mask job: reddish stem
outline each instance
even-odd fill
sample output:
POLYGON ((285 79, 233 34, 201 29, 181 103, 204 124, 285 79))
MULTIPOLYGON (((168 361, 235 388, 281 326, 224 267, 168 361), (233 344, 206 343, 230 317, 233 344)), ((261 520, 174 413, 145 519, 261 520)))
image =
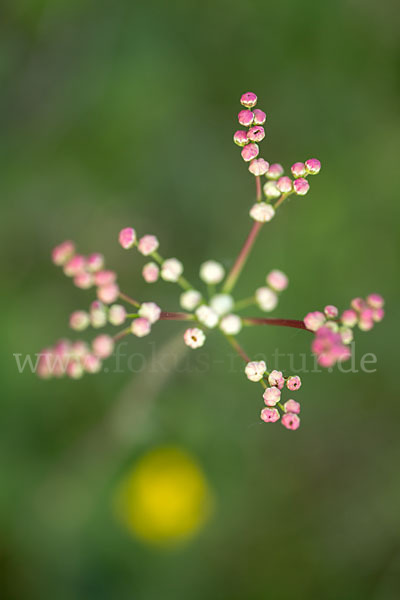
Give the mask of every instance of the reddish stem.
POLYGON ((163 320, 179 320, 186 321, 193 320, 194 316, 188 313, 162 311, 160 315, 160 319, 163 320))
POLYGON ((228 293, 232 290, 239 276, 248 257, 254 243, 261 228, 263 223, 255 221, 248 236, 227 278, 223 287, 223 292, 228 293))
POLYGON ((256 176, 256 187, 257 199, 259 202, 262 198, 262 196, 261 181, 260 176, 256 176))
POLYGON ((121 292, 119 292, 119 297, 126 302, 138 308, 139 306, 140 308, 140 303, 134 299, 125 294, 121 292))
POLYGON ((289 327, 300 329, 308 331, 303 321, 301 320, 288 319, 270 318, 247 317, 243 319, 243 324, 256 325, 271 325, 289 327))

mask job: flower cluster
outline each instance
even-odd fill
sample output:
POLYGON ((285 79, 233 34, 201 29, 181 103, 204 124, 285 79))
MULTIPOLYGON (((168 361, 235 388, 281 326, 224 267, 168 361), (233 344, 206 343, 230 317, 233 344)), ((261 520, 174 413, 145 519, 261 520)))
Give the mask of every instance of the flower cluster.
POLYGON ((290 177, 285 174, 282 166, 259 157, 259 144, 265 137, 266 113, 256 107, 257 97, 253 92, 244 93, 240 100, 243 108, 237 117, 242 128, 234 133, 234 141, 241 149, 241 154, 255 180, 256 186, 255 202, 249 212, 253 222, 244 244, 230 269, 215 260, 207 260, 199 266, 199 285, 193 285, 184 277, 184 264, 175 257, 163 258, 159 252, 160 243, 155 235, 148 234, 138 237, 135 228, 127 226, 119 232, 118 241, 123 250, 135 249, 147 260, 140 270, 145 282, 151 284, 161 281, 175 284, 181 288, 178 299, 181 312, 164 311, 153 301, 138 301, 120 290, 115 272, 105 268, 104 257, 97 252, 86 256, 77 253, 73 242, 67 240, 53 250, 52 260, 81 289, 96 288, 96 297, 87 309, 76 310, 70 315, 69 324, 73 330, 81 332, 90 327, 96 330, 108 326, 124 328, 113 335, 104 333, 95 337, 91 342, 60 340, 53 346, 42 351, 38 365, 38 375, 44 378, 66 376, 76 379, 87 373, 95 373, 101 370, 103 360, 111 355, 118 340, 129 335, 140 338, 149 335, 155 322, 166 320, 185 322, 190 326, 182 332, 183 342, 191 349, 201 348, 213 330, 219 331, 245 363, 245 374, 249 380, 262 383, 265 407, 260 414, 263 422, 280 422, 288 429, 295 430, 300 426, 300 403, 291 398, 283 401, 281 397, 284 389, 294 392, 302 385, 298 375, 285 376, 280 370, 268 371, 264 361, 252 361, 238 342, 237 337, 245 326, 270 326, 293 327, 315 333, 312 348, 320 365, 329 367, 348 358, 355 325, 365 332, 384 317, 383 298, 377 294, 372 294, 365 300, 355 298, 339 318, 339 310, 333 305, 326 306, 323 312, 311 312, 303 320, 241 315, 243 310, 253 306, 264 312, 271 312, 277 307, 280 294, 288 287, 288 277, 280 269, 273 269, 265 275, 264 283, 248 297, 237 300, 233 294, 234 287, 244 268, 261 228, 272 219, 287 197, 293 194, 299 196, 305 195, 309 189, 308 176, 319 174, 321 167, 319 160, 314 158, 292 164, 290 177))

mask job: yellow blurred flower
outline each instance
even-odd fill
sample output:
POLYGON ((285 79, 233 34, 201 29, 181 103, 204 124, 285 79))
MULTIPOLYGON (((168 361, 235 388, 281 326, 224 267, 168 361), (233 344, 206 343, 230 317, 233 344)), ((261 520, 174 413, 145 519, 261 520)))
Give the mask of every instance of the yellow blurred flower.
POLYGON ((116 497, 117 512, 120 519, 135 535, 150 543, 165 545, 171 545, 193 535, 204 524, 210 513, 212 502, 210 489, 200 466, 187 452, 177 447, 160 447, 142 456, 122 482, 117 490, 116 497))

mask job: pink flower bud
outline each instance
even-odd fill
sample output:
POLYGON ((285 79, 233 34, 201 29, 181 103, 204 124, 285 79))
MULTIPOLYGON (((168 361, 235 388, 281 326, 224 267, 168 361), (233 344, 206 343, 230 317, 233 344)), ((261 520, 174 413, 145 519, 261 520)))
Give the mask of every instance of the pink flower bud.
POLYGON ((278 179, 283 175, 284 171, 283 167, 279 163, 275 163, 271 165, 270 166, 268 171, 265 176, 269 179, 273 180, 277 180, 278 179))
POLYGON ((89 348, 86 342, 85 342, 81 340, 76 340, 71 346, 71 352, 72 356, 79 360, 83 360, 83 359, 89 352, 89 348))
POLYGON ((142 274, 144 279, 147 283, 153 283, 157 281, 159 276, 159 268, 157 264, 153 262, 148 262, 150 263, 145 264, 142 270, 142 274))
POLYGON ((274 181, 268 181, 268 182, 264 184, 263 189, 264 195, 269 199, 276 199, 280 197, 281 193, 277 186, 276 182, 274 181))
POLYGON ((178 259, 174 258, 169 258, 164 261, 161 266, 161 277, 164 281, 173 282, 177 282, 182 274, 184 269, 182 263, 178 259))
POLYGON ((371 308, 375 308, 379 309, 383 307, 384 305, 384 300, 382 296, 378 294, 370 294, 367 298, 367 303, 371 308))
POLYGON ((135 318, 132 322, 131 326, 131 330, 134 335, 138 337, 143 337, 149 334, 151 330, 151 325, 149 321, 145 318, 139 317, 140 318, 135 318))
POLYGON ((109 335, 103 334, 98 336, 93 340, 92 344, 92 348, 95 355, 96 356, 103 359, 108 357, 112 354, 114 347, 114 341, 109 335))
POLYGON ((96 373, 100 371, 102 365, 101 361, 98 357, 93 354, 88 353, 85 357, 84 357, 82 362, 83 366, 84 369, 89 373, 96 373))
POLYGON ((247 92, 242 95, 240 101, 242 105, 247 107, 249 108, 255 106, 257 102, 257 95, 251 92, 247 92))
POLYGON ((275 408, 265 408, 261 410, 261 413, 260 418, 265 422, 270 422, 272 423, 277 421, 281 418, 280 417, 279 411, 275 408))
POLYGON ((139 316, 144 318, 148 320, 152 325, 159 320, 161 313, 161 309, 156 303, 152 302, 143 302, 140 307, 138 311, 139 316))
POLYGON ((300 403, 299 403, 292 399, 290 399, 284 404, 284 408, 286 413, 290 413, 299 414, 300 412, 300 403))
POLYGON ((86 272, 82 272, 74 277, 74 285, 79 288, 82 289, 88 289, 93 286, 93 277, 90 273, 86 272))
POLYGON ((373 309, 364 309, 361 311, 358 325, 361 331, 368 331, 372 329, 374 325, 373 314, 373 309))
POLYGON ((339 312, 337 307, 333 305, 328 305, 324 307, 324 312, 327 318, 335 318, 338 316, 338 312, 339 312))
POLYGON ((247 363, 245 369, 245 373, 247 377, 250 381, 256 382, 260 381, 263 377, 267 369, 265 361, 252 361, 247 363))
POLYGON ((64 265, 64 274, 70 277, 73 277, 85 271, 86 266, 86 262, 85 258, 81 255, 76 254, 64 265))
POLYGON ((284 388, 285 380, 281 371, 273 370, 268 377, 268 381, 270 385, 271 386, 275 386, 282 390, 283 386, 284 388))
POLYGON ((99 328, 105 326, 107 322, 107 314, 106 309, 102 302, 98 301, 93 301, 90 307, 90 319, 92 327, 99 328))
POLYGON ((82 365, 79 361, 75 360, 70 360, 67 365, 66 368, 66 375, 71 378, 74 379, 78 379, 82 377, 84 373, 84 370, 82 365))
POLYGON ((145 235, 139 240, 138 245, 138 250, 142 255, 147 256, 156 251, 159 246, 158 239, 153 235, 145 235))
POLYGON ((265 174, 268 170, 269 166, 268 162, 261 158, 257 159, 254 159, 250 164, 248 168, 251 173, 256 176, 260 176, 265 174))
POLYGON ((235 132, 234 137, 234 141, 237 145, 242 147, 249 143, 249 139, 247 136, 247 132, 243 130, 239 130, 235 132))
POLYGON ((307 180, 303 178, 298 178, 300 179, 296 179, 293 183, 294 190, 297 195, 301 195, 302 196, 306 195, 309 189, 309 184, 307 180))
POLYGON ((110 304, 116 301, 119 295, 119 288, 117 284, 112 283, 112 284, 105 285, 97 288, 97 295, 98 299, 106 304, 110 304))
POLYGON ((116 280, 116 274, 114 271, 108 270, 101 270, 103 271, 96 272, 94 275, 94 279, 96 286, 102 286, 111 284, 115 282, 116 280))
POLYGON ((248 110, 241 110, 238 114, 238 120, 241 125, 248 127, 252 125, 254 119, 254 115, 252 111, 248 110))
POLYGON ((104 258, 102 254, 98 253, 92 253, 87 259, 87 267, 90 272, 96 272, 104 268, 104 258))
POLYGON ((253 110, 254 118, 254 124, 257 125, 262 125, 265 123, 266 119, 266 113, 259 109, 255 109, 253 110))
POLYGON ((297 178, 306 175, 306 168, 304 163, 300 162, 297 162, 292 165, 291 170, 293 176, 297 178))
POLYGON ((184 343, 193 349, 199 348, 204 344, 206 337, 204 333, 201 329, 197 328, 190 328, 185 331, 184 336, 184 343))
POLYGON ((109 310, 108 317, 110 323, 115 326, 119 326, 123 324, 125 322, 126 318, 126 311, 123 305, 113 304, 110 308, 109 310))
POLYGON ((347 327, 341 327, 339 331, 341 338, 342 342, 345 344, 349 344, 353 341, 353 337, 354 338, 352 329, 347 327))
POLYGON ((307 329, 311 331, 316 331, 323 325, 324 325, 326 319, 324 314, 323 313, 318 311, 316 311, 308 313, 304 319, 304 323, 307 329))
POLYGON ((263 223, 268 222, 274 217, 275 211, 272 205, 268 204, 264 202, 256 202, 252 207, 249 213, 252 219, 259 222, 263 223))
POLYGON ((244 146, 241 152, 242 157, 244 161, 248 162, 252 160, 258 156, 259 152, 259 148, 257 144, 253 143, 249 143, 248 145, 244 146))
POLYGON ((180 299, 180 304, 183 309, 190 311, 194 310, 199 304, 202 298, 201 293, 196 290, 192 289, 186 291, 181 294, 180 299))
POLYGON ((280 400, 281 395, 281 391, 276 387, 269 387, 264 390, 263 397, 264 401, 267 406, 275 406, 280 400))
POLYGON ((293 190, 292 181, 289 177, 285 176, 282 176, 284 177, 280 177, 276 184, 277 189, 282 193, 288 193, 293 190))
POLYGON ((375 308, 377 309, 373 309, 373 319, 375 322, 379 322, 383 320, 385 312, 384 314, 384 308, 375 308))
POLYGON ((85 329, 89 326, 90 322, 89 314, 87 312, 79 310, 74 312, 70 315, 69 324, 71 328, 77 331, 80 331, 85 329))
POLYGON ((346 310, 342 313, 341 320, 342 324, 348 327, 352 327, 355 326, 358 320, 358 316, 355 310, 350 309, 346 310))
POLYGON ((294 391, 300 388, 301 386, 301 380, 299 376, 290 376, 287 381, 286 384, 287 388, 292 391, 294 391))
POLYGON ((39 357, 37 368, 37 375, 41 378, 45 379, 49 379, 52 375, 52 368, 51 368, 53 356, 53 352, 52 348, 46 348, 41 351, 39 357))
POLYGON ((282 424, 285 427, 290 430, 296 430, 299 428, 300 424, 300 419, 297 414, 296 414, 292 412, 288 412, 283 415, 281 420, 282 424))
POLYGON ((52 252, 52 260, 55 265, 60 266, 64 265, 73 255, 75 251, 75 244, 71 241, 65 241, 59 245, 54 248, 52 252))
POLYGON ((265 131, 263 127, 261 126, 254 126, 249 129, 249 130, 247 135, 250 141, 255 142, 260 142, 264 139, 265 135, 265 131))
POLYGON ((119 242, 122 247, 122 248, 127 249, 131 248, 135 243, 136 241, 136 233, 134 229, 130 227, 129 227, 122 229, 119 234, 119 242))
POLYGON ((273 270, 267 275, 266 280, 267 284, 276 291, 280 292, 284 290, 288 287, 288 282, 289 284, 288 277, 281 271, 277 269, 273 270))
POLYGON ((358 297, 351 300, 351 306, 354 310, 359 311, 363 310, 364 309, 366 305, 365 301, 361 298, 358 297))
POLYGON ((308 173, 312 175, 318 174, 321 168, 321 164, 319 160, 314 158, 313 159, 309 159, 305 161, 305 165, 307 172, 308 173))

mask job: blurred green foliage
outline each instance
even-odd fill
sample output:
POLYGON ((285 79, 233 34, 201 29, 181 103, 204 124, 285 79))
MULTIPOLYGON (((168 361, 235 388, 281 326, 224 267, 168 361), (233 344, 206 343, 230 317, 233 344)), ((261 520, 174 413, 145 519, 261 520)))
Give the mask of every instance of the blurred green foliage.
MULTIPOLYGON (((2 250, 1 339, 0 570, 2 599, 44 600, 154 598, 304 599, 395 600, 400 590, 400 485, 397 470, 400 454, 397 370, 398 276, 399 7, 395 1, 339 0, 335 3, 306 0, 229 2, 151 2, 70 0, 3 0, 0 10, 1 150, 0 182, 2 206, 0 246, 2 250), (79 381, 41 381, 16 369, 13 353, 32 353, 68 334, 67 314, 90 301, 91 293, 77 291, 49 262, 50 249, 63 238, 74 238, 83 252, 99 250, 120 274, 121 288, 142 299, 153 298, 172 310, 177 306, 174 286, 146 288, 139 276, 142 262, 136 253, 123 253, 116 242, 117 231, 126 224, 159 235, 164 255, 182 256, 189 279, 195 279, 200 261, 215 257, 230 266, 249 228, 248 209, 254 194, 253 183, 232 141, 240 93, 254 89, 268 115, 264 158, 289 164, 316 155, 324 166, 309 195, 287 204, 260 239, 238 287, 245 294, 272 267, 283 269, 292 282, 276 314, 297 318, 330 302, 345 307, 351 297, 379 290, 387 299, 387 317, 381 325, 357 338, 356 356, 373 351, 379 360, 376 373, 326 373, 305 375, 299 398, 303 403, 303 425, 296 434, 259 424, 260 394, 230 362, 230 351, 217 336, 206 346, 207 373, 202 372, 193 353, 184 372, 175 372, 155 391, 148 392, 149 382, 136 386, 129 372, 104 374, 79 381), (166 442, 187 448, 201 463, 217 502, 213 517, 194 541, 169 553, 149 548, 134 540, 116 521, 111 508, 114 488, 124 472, 144 450, 166 442), (122 397, 125 408, 139 402, 142 412, 129 431, 113 437, 111 415, 122 397)), ((304 333, 271 329, 246 331, 242 341, 249 353, 308 352, 309 340, 304 333)), ((169 323, 158 325, 151 340, 130 340, 130 351, 150 354, 179 326, 169 323)))

